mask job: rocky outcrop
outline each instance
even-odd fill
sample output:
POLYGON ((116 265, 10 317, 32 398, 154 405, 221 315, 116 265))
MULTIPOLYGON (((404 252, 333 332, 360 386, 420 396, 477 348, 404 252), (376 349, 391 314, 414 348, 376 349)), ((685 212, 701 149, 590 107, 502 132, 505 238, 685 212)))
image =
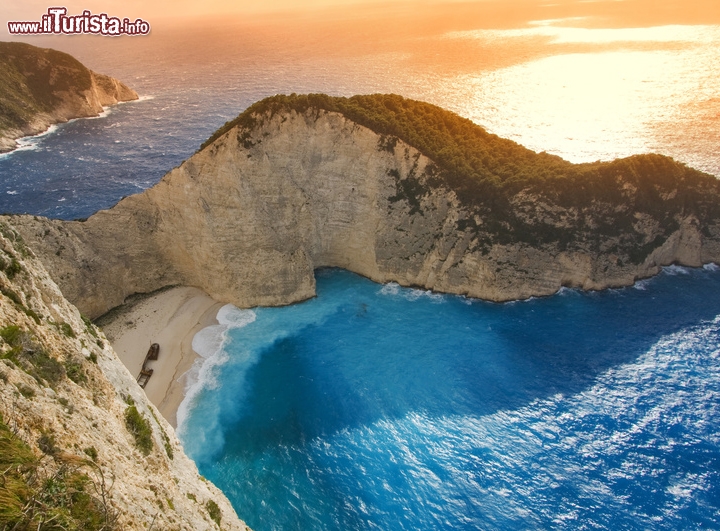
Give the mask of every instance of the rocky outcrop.
POLYGON ((0 45, 0 152, 13 150, 17 145, 15 139, 41 133, 53 124, 65 122, 71 119, 99 116, 104 107, 121 102, 139 99, 136 92, 114 78, 93 72, 69 55, 54 50, 39 48, 23 43, 3 41, 0 45))
POLYGON ((196 466, 185 454, 171 427, 156 410, 116 355, 103 333, 65 299, 40 262, 13 229, 3 223, 0 227, 0 419, 0 439, 2 446, 3 480, 0 484, 3 506, 0 516, 0 528, 40 528, 40 522, 52 519, 58 528, 119 530, 176 529, 191 530, 246 529, 223 494, 198 474, 196 466), (10 453, 15 441, 21 441, 31 452, 22 462, 10 453), (64 518, 81 523, 74 527, 63 527, 64 518), (144 423, 144 440, 133 434, 144 423), (128 420, 130 408, 136 411, 128 420))
POLYGON ((601 166, 611 184, 580 191, 527 185, 499 198, 468 199, 468 192, 441 180, 436 163, 407 143, 366 128, 341 113, 311 108, 304 112, 288 110, 255 117, 252 126, 234 125, 165 177, 155 186, 81 222, 63 222, 18 215, 9 219, 37 253, 67 297, 86 314, 95 317, 122 303, 126 296, 174 284, 199 287, 218 300, 244 307, 288 304, 314 296, 314 268, 327 266, 342 267, 379 282, 392 282, 497 301, 552 294, 565 285, 590 290, 629 285, 639 278, 655 275, 663 264, 677 263, 693 266, 720 259, 720 191, 715 180, 660 156, 626 160, 601 166))

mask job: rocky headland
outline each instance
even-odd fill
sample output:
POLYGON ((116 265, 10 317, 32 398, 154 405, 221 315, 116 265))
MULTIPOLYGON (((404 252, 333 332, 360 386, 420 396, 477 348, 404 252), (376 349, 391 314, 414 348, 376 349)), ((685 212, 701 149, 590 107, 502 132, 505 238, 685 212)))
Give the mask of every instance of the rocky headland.
POLYGON ((196 286, 217 300, 243 307, 290 304, 315 295, 314 269, 328 266, 341 267, 375 280, 500 301, 552 294, 564 286, 593 290, 630 285, 672 263, 693 266, 720 259, 720 184, 717 179, 659 155, 641 155, 606 163, 572 164, 552 155, 535 153, 438 107, 392 95, 357 96, 352 98, 291 95, 264 99, 221 128, 197 153, 165 176, 157 185, 83 221, 68 222, 18 215, 8 219, 36 252, 68 299, 87 315, 95 318, 121 303, 131 294, 151 292, 169 285, 196 286))
POLYGON ((11 151, 17 147, 16 139, 45 132, 52 124, 67 122, 72 119, 98 116, 105 106, 138 99, 136 92, 114 78, 91 71, 70 55, 55 50, 40 48, 20 42, 0 42, 0 152, 11 151))
POLYGON ((107 529, 177 528, 182 529, 244 529, 224 495, 200 477, 178 442, 172 428, 149 401, 98 328, 90 321, 136 295, 176 285, 198 287, 214 299, 243 307, 290 304, 315 295, 314 269, 339 266, 375 280, 500 301, 552 294, 563 286, 596 289, 628 285, 672 263, 694 266, 720 259, 720 185, 717 179, 659 155, 637 156, 611 162, 574 165, 552 155, 535 153, 435 106, 388 94, 342 98, 291 95, 264 99, 218 130, 192 157, 166 175, 157 185, 83 221, 62 221, 30 216, 7 216, 0 218, 0 442, 5 466, 18 490, 5 520, 36 525, 58 513, 66 528, 107 529), (60 482, 71 495, 54 499, 46 490, 47 479, 60 482))

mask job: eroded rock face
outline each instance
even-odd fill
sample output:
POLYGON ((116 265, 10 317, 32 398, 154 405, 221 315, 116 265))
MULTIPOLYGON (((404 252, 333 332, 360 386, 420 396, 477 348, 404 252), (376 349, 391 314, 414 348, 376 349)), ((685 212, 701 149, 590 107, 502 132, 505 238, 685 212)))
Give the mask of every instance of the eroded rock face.
POLYGON ((509 204, 531 227, 536 223, 573 234, 576 224, 586 231, 575 240, 539 243, 507 236, 492 236, 484 210, 462 203, 455 192, 438 180, 433 162, 403 141, 388 142, 386 138, 334 112, 314 110, 303 113, 288 111, 268 117, 251 130, 234 128, 165 176, 156 186, 82 222, 64 222, 14 215, 11 221, 36 251, 68 299, 93 318, 122 303, 126 296, 174 284, 198 286, 216 299, 243 307, 289 304, 315 295, 314 268, 326 266, 342 267, 379 282, 391 282, 499 301, 551 294, 563 286, 596 289, 629 285, 639 278, 655 275, 661 266, 675 262, 691 266, 720 260, 720 226, 717 219, 700 222, 693 213, 677 212, 671 235, 663 234, 658 221, 640 212, 627 214, 637 190, 627 188, 628 203, 614 204, 593 201, 582 212, 570 207, 562 207, 528 191, 515 195, 509 204), (624 234, 594 236, 592 228, 595 220, 622 211, 636 220, 624 234), (643 245, 643 255, 629 258, 638 241, 643 245))
POLYGON ((185 454, 172 428, 156 410, 119 359, 102 332, 83 317, 64 297, 41 263, 9 226, 3 223, 0 227, 0 387, 0 420, 28 445, 40 461, 39 482, 63 469, 76 469, 88 478, 85 493, 92 497, 101 514, 108 517, 106 529, 139 530, 153 529, 217 530, 215 518, 220 515, 222 529, 245 530, 226 497, 213 485, 200 476, 194 463, 185 454), (131 402, 150 428, 150 448, 144 451, 137 444, 125 420, 131 402), (207 508, 217 504, 219 513, 207 508))

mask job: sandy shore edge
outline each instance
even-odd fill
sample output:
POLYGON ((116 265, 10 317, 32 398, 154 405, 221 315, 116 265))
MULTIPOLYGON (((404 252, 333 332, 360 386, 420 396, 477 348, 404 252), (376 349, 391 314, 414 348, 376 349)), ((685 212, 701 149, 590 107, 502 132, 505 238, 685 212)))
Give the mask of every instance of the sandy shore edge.
POLYGON ((184 376, 199 356, 192 350, 192 339, 199 330, 217 323, 216 316, 223 304, 218 302, 199 289, 191 287, 173 287, 129 302, 99 319, 99 323, 121 360, 134 376, 138 376, 151 343, 158 343, 160 347, 158 360, 148 362, 147 367, 153 369, 153 374, 145 388, 146 395, 171 425, 177 428, 177 410, 185 395, 185 385, 184 376))

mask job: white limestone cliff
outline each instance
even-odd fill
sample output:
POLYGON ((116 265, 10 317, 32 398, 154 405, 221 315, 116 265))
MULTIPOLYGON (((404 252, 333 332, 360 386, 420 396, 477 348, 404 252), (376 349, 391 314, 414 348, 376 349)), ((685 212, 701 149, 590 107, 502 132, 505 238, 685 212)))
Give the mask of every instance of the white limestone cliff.
MULTIPOLYGON (((199 287, 217 300, 243 307, 290 304, 315 295, 314 268, 327 266, 342 267, 379 282, 392 282, 497 301, 552 294, 564 286, 594 289, 623 286, 657 273, 660 266, 675 263, 693 266, 720 259, 720 227, 717 220, 702 228, 693 214, 678 215, 676 230, 650 249, 636 264, 611 252, 599 252, 581 241, 571 246, 498 240, 489 245, 479 245, 478 235, 487 219, 460 201, 452 189, 431 183, 433 161, 400 140, 387 150, 382 136, 335 112, 313 109, 306 112, 285 111, 266 118, 250 131, 236 126, 169 173, 153 188, 125 199, 111 209, 97 213, 84 222, 66 222, 16 215, 10 221, 38 254, 68 299, 93 318, 122 303, 127 296, 177 284, 199 287)), ((579 213, 544 202, 543 198, 523 193, 512 198, 511 206, 531 220, 541 219, 560 227, 579 213)), ((638 212, 632 230, 644 242, 653 242, 658 233, 657 223, 638 212)), ((595 202, 598 212, 627 207, 595 202)), ((600 249, 613 249, 615 242, 610 238, 600 243, 600 249)))
MULTIPOLYGON (((246 530, 227 499, 215 486, 200 476, 194 462, 186 456, 172 428, 156 410, 119 359, 101 331, 82 316, 64 297, 41 263, 12 228, 3 223, 0 227, 0 419, 40 458, 39 475, 50 477, 63 467, 76 469, 91 481, 86 490, 108 518, 106 529, 139 530, 155 529, 200 530, 246 530), (140 450, 125 420, 130 402, 151 427, 152 448, 146 453, 140 450), (214 504, 219 508, 219 526, 217 521, 218 513, 207 509, 214 504)), ((13 483, 2 484, 4 496, 13 483)), ((5 507, 0 521, 10 513, 5 507)))

